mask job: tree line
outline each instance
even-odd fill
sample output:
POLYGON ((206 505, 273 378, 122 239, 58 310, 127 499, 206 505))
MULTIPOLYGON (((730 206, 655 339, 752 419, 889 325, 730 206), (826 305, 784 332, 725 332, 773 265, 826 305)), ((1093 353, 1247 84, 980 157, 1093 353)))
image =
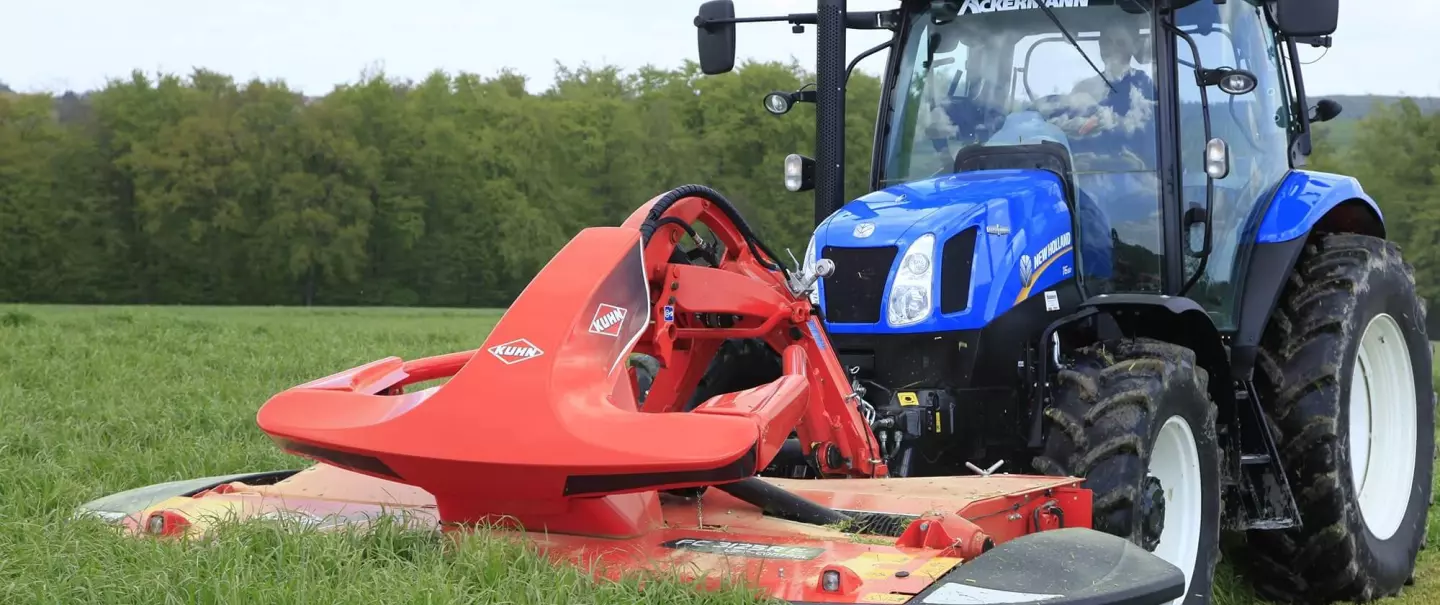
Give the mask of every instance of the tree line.
MULTIPOLYGON (((77 303, 496 306, 506 305, 563 244, 585 226, 620 224, 641 203, 680 184, 705 183, 727 195, 774 249, 803 252, 813 217, 812 197, 783 189, 783 157, 795 152, 813 155, 814 106, 804 104, 780 119, 765 112, 760 101, 771 90, 794 90, 814 79, 794 64, 752 64, 721 77, 704 77, 694 65, 673 69, 560 68, 550 89, 528 93, 524 77, 505 71, 493 77, 438 72, 416 83, 374 75, 311 99, 277 81, 242 81, 201 69, 186 77, 137 73, 82 96, 0 94, 0 301, 77 303)), ((851 155, 865 165, 880 86, 875 78, 859 72, 850 82, 851 155)), ((863 193, 869 173, 856 169, 846 186, 854 196, 863 193)))
MULTIPOLYGON (((0 94, 0 301, 161 304, 504 306, 560 247, 585 226, 619 224, 637 205, 666 190, 689 182, 710 185, 730 197, 773 249, 801 254, 811 229, 813 197, 783 190, 782 158, 792 152, 813 155, 814 107, 804 103, 780 119, 765 112, 760 99, 771 90, 796 90, 814 78, 797 64, 751 63, 726 76, 704 77, 693 63, 676 69, 558 68, 554 84, 540 93, 528 93, 524 77, 507 71, 491 77, 437 72, 416 83, 373 74, 313 99, 278 81, 246 81, 202 69, 187 76, 135 74, 83 95, 0 94)), ((1320 136, 1310 168, 1354 174, 1380 202, 1396 239, 1417 267, 1423 294, 1435 298, 1440 258, 1432 190, 1440 173, 1440 115, 1426 113, 1411 99, 1367 113, 1343 148, 1320 136)), ((879 80, 857 71, 847 86, 847 197, 866 193, 879 80)))
MULTIPOLYGON (((1353 176, 1378 204, 1384 216, 1388 238, 1399 243, 1406 260, 1414 266, 1418 292, 1430 302, 1440 301, 1440 189, 1440 112, 1425 111, 1427 102, 1433 107, 1434 99, 1402 98, 1395 102, 1375 105, 1363 118, 1347 123, 1338 121, 1333 129, 1324 124, 1317 126, 1313 153, 1306 168, 1353 176)), ((1440 319, 1440 311, 1432 308, 1429 315, 1440 319)), ((1432 326, 1440 324, 1432 318, 1432 326)))

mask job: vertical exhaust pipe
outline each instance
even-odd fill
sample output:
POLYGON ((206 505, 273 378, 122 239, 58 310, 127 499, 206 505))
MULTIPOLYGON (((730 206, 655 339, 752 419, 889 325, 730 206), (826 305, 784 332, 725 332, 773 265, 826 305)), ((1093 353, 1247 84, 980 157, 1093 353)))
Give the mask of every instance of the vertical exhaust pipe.
POLYGON ((844 204, 845 99, 846 51, 846 24, 847 0, 817 0, 817 43, 816 72, 817 82, 816 141, 815 224, 819 224, 844 204))

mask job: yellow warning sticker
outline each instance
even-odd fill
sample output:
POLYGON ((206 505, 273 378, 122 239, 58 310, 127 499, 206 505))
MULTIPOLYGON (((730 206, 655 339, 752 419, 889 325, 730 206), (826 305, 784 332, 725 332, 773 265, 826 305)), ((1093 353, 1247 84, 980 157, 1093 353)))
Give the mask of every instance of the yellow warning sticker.
POLYGON ((892 577, 896 571, 914 558, 910 556, 896 553, 883 553, 867 552, 842 563, 863 579, 872 580, 880 580, 892 577))
POLYGON ((889 578, 894 574, 893 570, 884 569, 873 567, 863 567, 860 569, 854 569, 857 575, 866 580, 883 580, 889 578))
POLYGON ((898 399, 901 406, 918 406, 918 396, 913 392, 900 392, 898 395, 898 399))
POLYGON ((893 604, 897 603, 902 604, 910 601, 915 595, 888 593, 869 593, 862 596, 858 601, 864 603, 888 603, 893 604))
POLYGON ((935 429, 937 433, 942 433, 942 424, 941 415, 939 411, 935 411, 935 429))
POLYGON ((923 575, 933 579, 937 579, 949 571, 956 565, 961 562, 961 558, 941 557, 936 557, 923 565, 916 569, 914 573, 918 575, 923 575))

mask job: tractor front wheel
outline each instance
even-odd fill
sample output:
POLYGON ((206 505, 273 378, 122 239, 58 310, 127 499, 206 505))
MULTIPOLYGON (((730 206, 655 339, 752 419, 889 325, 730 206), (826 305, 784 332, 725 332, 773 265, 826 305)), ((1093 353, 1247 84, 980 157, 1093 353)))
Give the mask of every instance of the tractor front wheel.
POLYGON ((1186 575, 1186 595, 1173 604, 1197 605, 1210 602, 1212 577, 1218 554, 1221 483, 1216 428, 1216 408, 1208 393, 1208 375, 1188 348, 1149 339, 1129 339, 1092 345, 1076 352, 1072 363, 1057 373, 1050 406, 1046 410, 1047 436, 1044 454, 1033 461, 1036 471, 1050 475, 1082 477, 1093 495, 1093 528, 1131 540, 1178 567, 1186 575))
POLYGON ((1299 508, 1302 527, 1283 530, 1249 532, 1248 543, 1258 592, 1274 601, 1313 603, 1367 601, 1397 594, 1411 575, 1424 538, 1432 487, 1435 400, 1424 308, 1416 293, 1413 273, 1393 243, 1360 234, 1326 235, 1307 245, 1268 325, 1257 366, 1256 385, 1276 433, 1277 445, 1299 508))

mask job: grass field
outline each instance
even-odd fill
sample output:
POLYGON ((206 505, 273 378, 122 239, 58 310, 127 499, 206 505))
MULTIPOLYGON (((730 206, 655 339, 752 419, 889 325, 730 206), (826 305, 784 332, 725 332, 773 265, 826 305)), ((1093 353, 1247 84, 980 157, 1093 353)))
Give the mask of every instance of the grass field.
MULTIPOLYGON (((282 453, 254 426, 255 411, 270 395, 289 386, 386 355, 412 357, 477 347, 498 316, 496 312, 432 310, 0 307, 0 603, 744 603, 741 593, 700 594, 680 585, 661 584, 640 592, 631 584, 594 584, 578 571, 551 567, 521 548, 480 535, 449 548, 430 535, 388 529, 362 534, 287 534, 268 527, 243 527, 210 544, 185 544, 120 538, 97 522, 70 520, 74 507, 95 497, 146 484, 192 477, 303 466, 305 461, 282 453)), ((1423 553, 1416 581, 1395 604, 1440 603, 1440 559, 1433 548, 1423 553)), ((1222 565, 1216 601, 1222 605, 1247 605, 1256 601, 1233 571, 1222 565)), ((1440 522, 1440 515, 1431 515, 1432 537, 1440 522)))

